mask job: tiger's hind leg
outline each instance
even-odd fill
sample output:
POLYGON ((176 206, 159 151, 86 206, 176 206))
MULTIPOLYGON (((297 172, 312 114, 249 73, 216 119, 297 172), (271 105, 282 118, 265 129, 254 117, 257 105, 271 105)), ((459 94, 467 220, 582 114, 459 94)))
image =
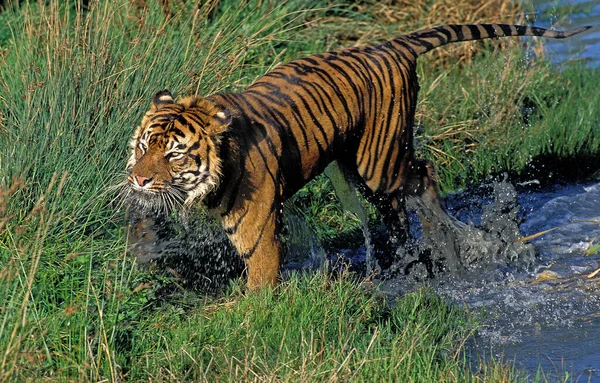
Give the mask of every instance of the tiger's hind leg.
POLYGON ((434 165, 430 160, 413 160, 410 164, 408 177, 402 189, 407 198, 409 206, 417 212, 422 226, 426 246, 430 248, 433 263, 440 263, 451 272, 456 272, 460 267, 458 234, 460 236, 460 228, 459 223, 447 214, 440 201, 434 165))

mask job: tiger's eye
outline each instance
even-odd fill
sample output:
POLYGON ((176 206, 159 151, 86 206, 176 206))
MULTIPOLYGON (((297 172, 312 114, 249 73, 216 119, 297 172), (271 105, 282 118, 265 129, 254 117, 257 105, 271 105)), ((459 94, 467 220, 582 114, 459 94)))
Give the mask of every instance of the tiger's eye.
POLYGON ((185 153, 178 153, 174 152, 172 153, 168 153, 166 156, 167 160, 172 161, 178 160, 183 158, 184 154, 185 153))

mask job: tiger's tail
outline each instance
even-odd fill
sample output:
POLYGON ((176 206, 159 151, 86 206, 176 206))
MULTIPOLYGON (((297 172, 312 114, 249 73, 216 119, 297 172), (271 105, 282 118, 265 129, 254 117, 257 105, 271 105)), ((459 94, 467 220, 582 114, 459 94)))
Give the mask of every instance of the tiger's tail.
POLYGON ((497 24, 474 24, 470 25, 446 25, 422 30, 396 39, 397 42, 408 42, 417 56, 444 45, 455 42, 478 40, 499 37, 522 36, 533 36, 562 39, 567 38, 585 31, 591 28, 591 26, 586 26, 567 31, 558 31, 535 27, 517 25, 497 24))

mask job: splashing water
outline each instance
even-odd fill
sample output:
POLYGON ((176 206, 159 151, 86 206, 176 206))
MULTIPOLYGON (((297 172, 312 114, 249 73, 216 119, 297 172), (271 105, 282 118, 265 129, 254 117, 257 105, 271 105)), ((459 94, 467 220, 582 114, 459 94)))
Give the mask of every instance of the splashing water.
MULTIPOLYGON (((468 275, 463 279, 435 281, 436 291, 452 301, 465 305, 474 312, 484 312, 480 319, 483 325, 476 339, 479 355, 504 355, 506 360, 515 360, 517 367, 527 369, 533 376, 540 365, 547 377, 559 379, 567 373, 581 381, 600 382, 600 350, 597 346, 597 341, 600 337, 600 277, 589 277, 600 265, 600 254, 588 256, 584 254, 592 239, 600 235, 600 225, 580 221, 600 220, 600 184, 591 185, 557 186, 545 191, 525 193, 518 197, 525 213, 525 221, 520 227, 524 235, 531 235, 554 227, 558 228, 532 241, 540 260, 527 270, 521 270, 508 266, 486 271, 483 278, 479 275, 468 275)), ((467 201, 478 197, 462 196, 455 199, 467 201)), ((461 209, 458 203, 459 216, 461 209)))
POLYGON ((320 245, 316 236, 304 218, 300 215, 296 215, 286 210, 285 219, 285 225, 287 230, 286 253, 284 268, 284 272, 292 270, 298 271, 315 270, 323 269, 326 265, 326 255, 325 251, 320 245))
POLYGON ((203 292, 212 294, 220 292, 229 284, 231 279, 242 275, 243 262, 217 222, 207 215, 200 212, 193 212, 188 218, 188 222, 184 224, 174 217, 164 217, 145 213, 140 215, 140 210, 133 204, 128 210, 130 223, 128 229, 129 253, 136 256, 138 264, 154 266, 160 272, 165 272, 175 277, 182 286, 203 292))
POLYGON ((333 162, 325 169, 325 173, 332 183, 336 194, 344 209, 356 215, 362 223, 362 228, 365 245, 365 252, 364 256, 366 267, 366 274, 370 275, 374 273, 379 273, 380 271, 374 257, 373 250, 372 240, 368 225, 368 219, 366 210, 358 197, 358 192, 354 184, 348 182, 337 162, 333 162))

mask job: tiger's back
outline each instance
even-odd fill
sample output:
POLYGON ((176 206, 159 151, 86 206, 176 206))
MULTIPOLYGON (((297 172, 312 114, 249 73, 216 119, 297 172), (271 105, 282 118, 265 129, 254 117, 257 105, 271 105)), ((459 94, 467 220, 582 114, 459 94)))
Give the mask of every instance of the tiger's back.
POLYGON ((401 187, 407 175, 407 165, 412 155, 412 126, 419 87, 416 72, 416 60, 418 56, 439 46, 458 41, 476 40, 493 37, 532 35, 562 38, 572 35, 538 28, 491 24, 487 25, 451 25, 430 29, 396 39, 374 47, 359 47, 305 57, 280 66, 265 75, 242 93, 211 96, 217 103, 221 103, 245 116, 265 129, 266 139, 287 153, 284 163, 287 178, 305 183, 321 172, 331 160, 338 159, 348 162, 356 160, 357 171, 371 190, 389 193, 401 187))
POLYGON ((215 95, 210 98, 247 117, 257 129, 264 128, 265 139, 278 151, 287 153, 282 163, 292 193, 323 170, 333 160, 341 160, 349 163, 355 161, 360 174, 371 189, 387 191, 399 188, 406 174, 406 164, 412 151, 412 125, 417 95, 416 76, 414 62, 407 60, 400 61, 397 53, 392 49, 368 47, 364 48, 355 48, 303 58, 274 69, 240 94, 215 95), (399 145, 405 150, 396 150, 399 145), (388 145, 393 142, 398 145, 388 145))

